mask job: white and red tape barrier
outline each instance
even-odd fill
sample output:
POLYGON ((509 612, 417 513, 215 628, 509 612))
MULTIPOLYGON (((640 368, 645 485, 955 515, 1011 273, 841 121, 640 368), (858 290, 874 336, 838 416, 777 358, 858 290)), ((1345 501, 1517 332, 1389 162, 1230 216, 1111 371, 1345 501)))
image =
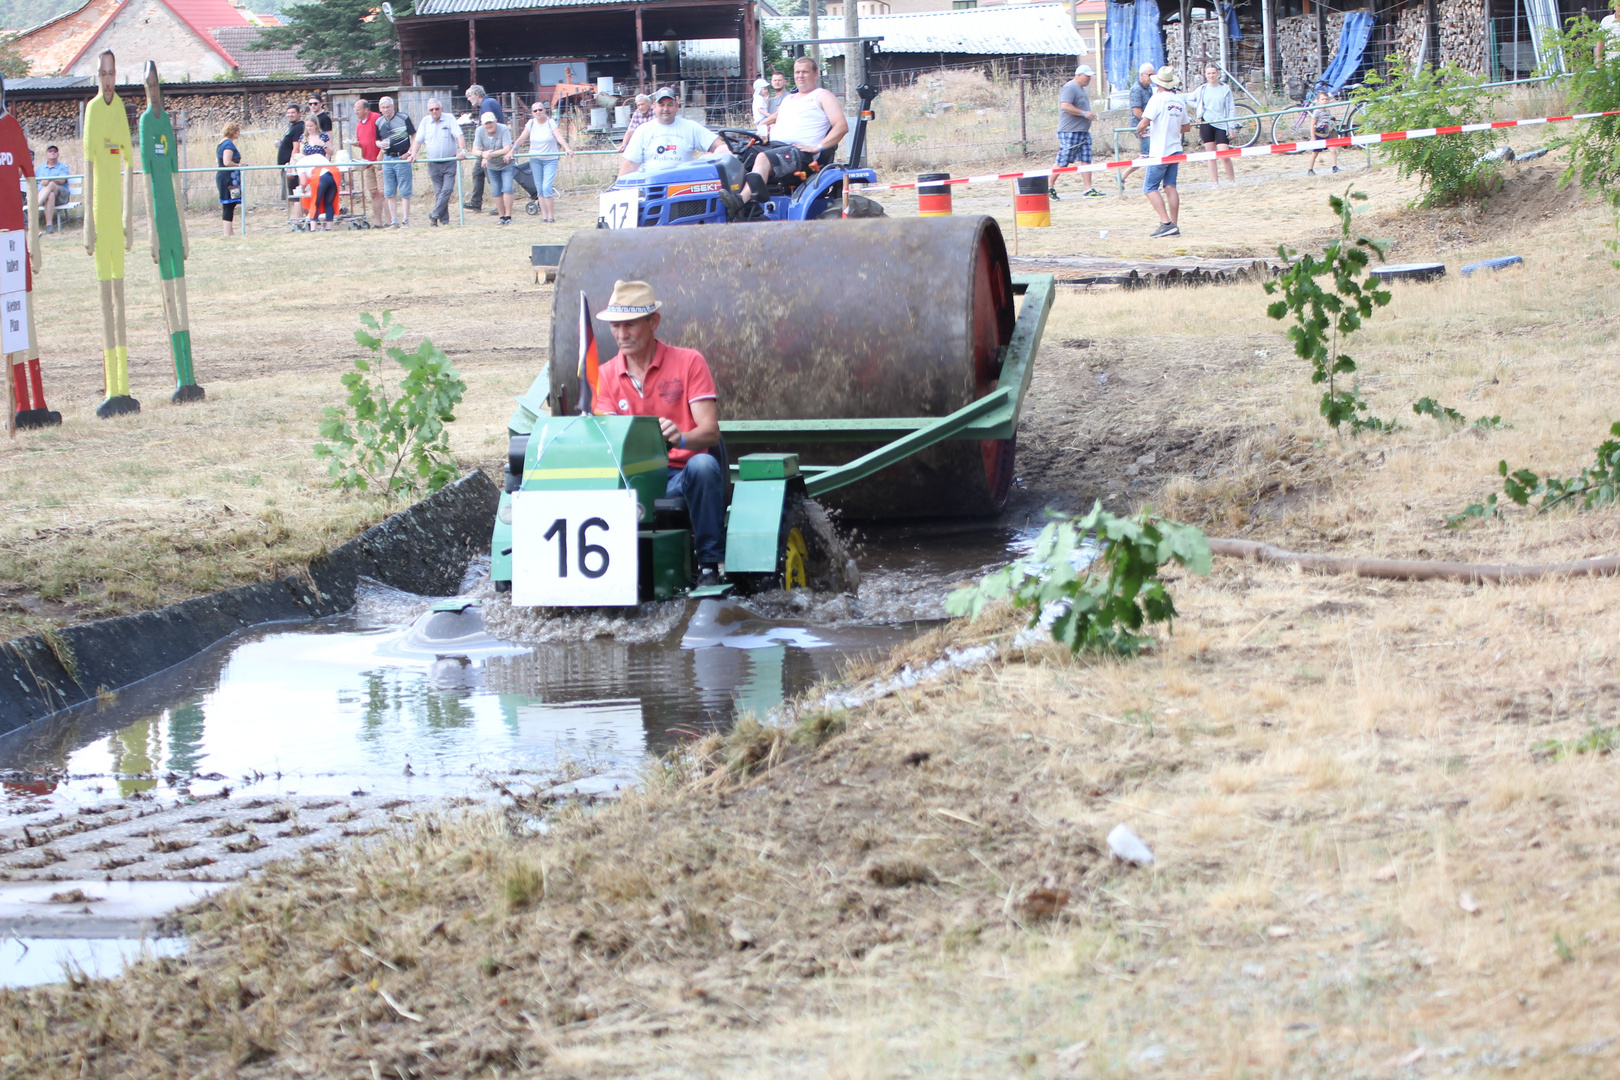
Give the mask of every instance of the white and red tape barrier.
MULTIPOLYGON (((1313 151, 1331 148, 1356 146, 1516 127, 1523 127, 1620 115, 1620 110, 1604 111, 1551 117, 1527 118, 1393 132, 1369 133, 1305 141, 1171 155, 1159 158, 1149 157, 1056 167, 1039 170, 970 176, 926 181, 923 186, 931 187, 992 182, 1168 164, 1313 151)), ((920 185, 916 182, 862 186, 862 192, 915 189, 920 185)))

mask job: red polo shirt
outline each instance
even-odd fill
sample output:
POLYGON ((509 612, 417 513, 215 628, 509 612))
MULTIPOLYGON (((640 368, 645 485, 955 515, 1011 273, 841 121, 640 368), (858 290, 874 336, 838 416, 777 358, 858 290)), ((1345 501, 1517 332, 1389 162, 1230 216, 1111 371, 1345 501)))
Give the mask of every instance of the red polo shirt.
POLYGON ((380 155, 376 131, 377 120, 380 114, 371 111, 364 122, 356 121, 356 141, 359 145, 363 159, 367 161, 377 161, 380 155))
MULTIPOLYGON (((659 341, 640 389, 628 373, 623 353, 617 354, 602 367, 599 374, 599 390, 594 402, 594 411, 599 415, 650 415, 669 419, 683 431, 692 430, 696 425, 690 406, 693 401, 718 400, 713 377, 705 359, 699 351, 670 346, 659 341)), ((671 446, 668 451, 670 466, 681 467, 695 454, 707 452, 682 449, 671 446)))

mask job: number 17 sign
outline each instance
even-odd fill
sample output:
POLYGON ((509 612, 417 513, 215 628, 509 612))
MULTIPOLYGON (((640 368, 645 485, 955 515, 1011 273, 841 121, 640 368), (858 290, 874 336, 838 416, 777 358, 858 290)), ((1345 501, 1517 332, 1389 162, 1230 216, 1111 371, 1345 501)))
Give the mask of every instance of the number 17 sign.
POLYGON ((633 491, 622 490, 522 491, 514 493, 512 507, 512 602, 514 606, 635 606, 638 602, 637 502, 633 491))

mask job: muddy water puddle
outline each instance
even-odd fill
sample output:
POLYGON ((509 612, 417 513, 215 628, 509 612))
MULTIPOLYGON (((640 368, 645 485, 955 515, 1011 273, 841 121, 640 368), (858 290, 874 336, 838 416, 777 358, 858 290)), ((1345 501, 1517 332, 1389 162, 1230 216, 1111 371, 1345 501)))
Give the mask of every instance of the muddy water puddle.
POLYGON ((351 613, 321 622, 254 628, 114 697, 57 715, 0 739, 0 986, 34 983, 67 964, 108 975, 151 936, 167 951, 165 913, 197 898, 168 892, 238 880, 275 859, 364 837, 408 818, 424 804, 480 801, 535 788, 606 797, 633 782, 645 759, 684 739, 725 728, 744 710, 765 715, 785 699, 837 676, 848 657, 885 652, 941 617, 948 589, 1027 543, 1028 530, 915 526, 872 531, 861 538, 862 583, 852 595, 769 594, 741 601, 678 601, 629 611, 552 615, 512 609, 483 582, 468 580, 468 596, 446 603, 367 584, 351 613))

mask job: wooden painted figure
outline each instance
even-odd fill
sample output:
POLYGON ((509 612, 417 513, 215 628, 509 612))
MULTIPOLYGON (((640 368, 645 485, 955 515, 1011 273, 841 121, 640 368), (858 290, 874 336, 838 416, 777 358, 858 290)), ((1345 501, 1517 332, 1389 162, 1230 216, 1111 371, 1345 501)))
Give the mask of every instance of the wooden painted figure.
POLYGON ((26 136, 20 124, 6 106, 4 78, 0 75, 0 230, 17 234, 31 255, 20 268, 6 268, 21 271, 21 290, 26 308, 27 347, 7 354, 5 363, 11 377, 12 425, 16 428, 36 428, 61 423, 61 413, 47 409, 44 398, 31 293, 33 273, 40 268, 40 245, 32 233, 31 223, 36 219, 38 189, 26 136), (30 177, 25 207, 21 180, 30 177))
POLYGON ((140 117, 138 127, 142 170, 145 176, 153 259, 159 267, 164 300, 164 311, 179 386, 170 400, 179 403, 202 400, 205 392, 194 380, 184 264, 190 250, 183 212, 179 209, 184 203, 174 131, 165 109, 155 62, 147 61, 143 73, 148 105, 140 117))
POLYGON ((97 416, 107 418, 139 411, 139 402, 130 396, 124 289, 124 254, 134 246, 131 224, 134 176, 130 130, 124 103, 115 91, 116 65, 114 54, 108 49, 100 54, 97 77, 99 92, 86 107, 84 120, 85 178, 85 240, 87 252, 95 258, 102 308, 106 400, 97 408, 97 416))

